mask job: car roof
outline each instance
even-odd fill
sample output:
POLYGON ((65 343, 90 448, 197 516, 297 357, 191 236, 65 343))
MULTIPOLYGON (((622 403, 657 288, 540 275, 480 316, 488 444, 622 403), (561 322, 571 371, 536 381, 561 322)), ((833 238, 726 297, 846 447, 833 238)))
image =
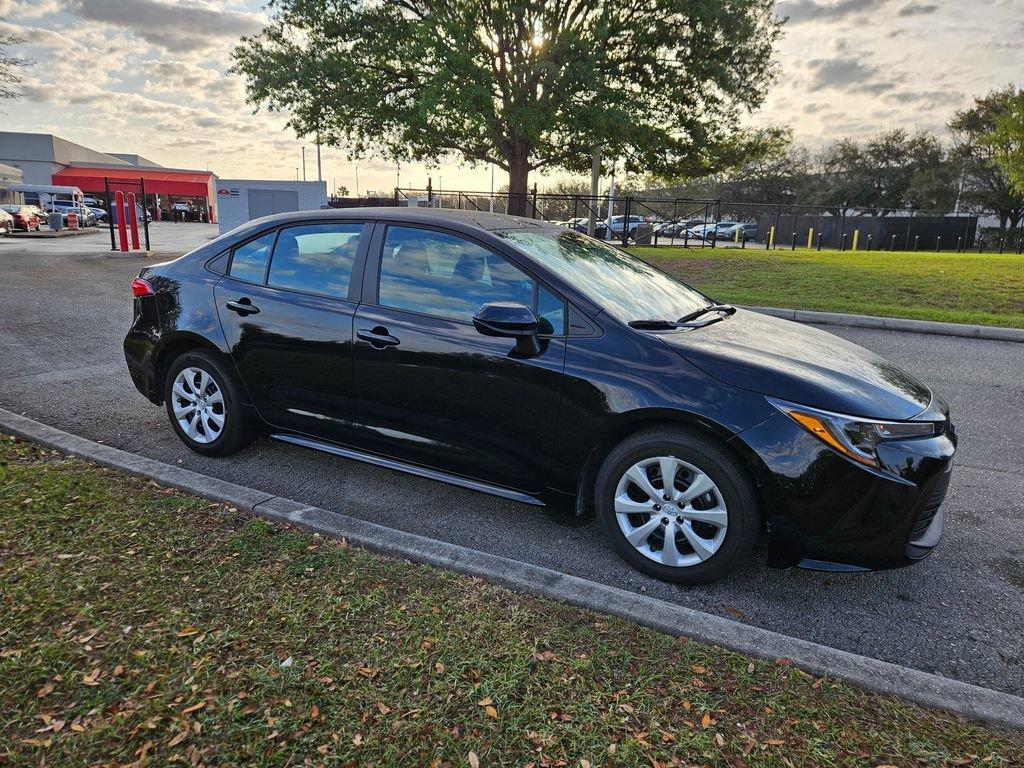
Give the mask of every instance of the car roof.
POLYGON ((490 231, 525 229, 557 229, 557 225, 547 221, 474 210, 441 209, 400 206, 379 206, 375 207, 333 208, 280 213, 255 220, 249 224, 281 224, 293 221, 308 221, 320 218, 334 220, 350 218, 359 219, 370 219, 383 222, 391 221, 407 223, 411 222, 437 225, 450 224, 474 227, 490 231))

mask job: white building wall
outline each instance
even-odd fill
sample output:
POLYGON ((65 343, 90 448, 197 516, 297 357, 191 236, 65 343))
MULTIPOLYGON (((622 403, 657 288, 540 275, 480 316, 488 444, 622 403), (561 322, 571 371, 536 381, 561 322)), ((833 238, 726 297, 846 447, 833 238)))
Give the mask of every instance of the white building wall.
POLYGON ((23 183, 30 184, 53 185, 52 176, 66 166, 61 164, 48 161, 40 161, 11 158, 7 159, 0 157, 0 163, 20 169, 23 174, 23 183))
POLYGON ((299 210, 317 210, 327 204, 327 186, 325 181, 300 182, 277 180, 229 179, 219 179, 215 182, 216 204, 220 232, 225 233, 261 215, 299 210))

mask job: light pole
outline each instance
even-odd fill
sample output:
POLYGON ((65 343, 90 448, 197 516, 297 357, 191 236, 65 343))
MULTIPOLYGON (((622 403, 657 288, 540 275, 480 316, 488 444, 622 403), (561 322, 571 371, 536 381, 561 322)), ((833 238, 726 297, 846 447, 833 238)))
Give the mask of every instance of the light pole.
POLYGON ((306 179, 306 167, 305 150, 305 146, 301 146, 302 168, 302 179, 305 183, 306 179))

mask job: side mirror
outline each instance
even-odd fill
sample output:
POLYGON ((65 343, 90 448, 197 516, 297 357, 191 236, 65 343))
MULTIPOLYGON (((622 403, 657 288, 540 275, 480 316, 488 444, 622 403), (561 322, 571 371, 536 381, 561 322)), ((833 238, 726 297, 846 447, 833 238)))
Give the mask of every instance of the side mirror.
POLYGON ((473 317, 473 323, 478 332, 486 336, 512 338, 516 340, 515 354, 522 356, 531 356, 539 354, 541 350, 538 335, 539 322, 533 310, 519 302, 492 302, 483 305, 473 317))

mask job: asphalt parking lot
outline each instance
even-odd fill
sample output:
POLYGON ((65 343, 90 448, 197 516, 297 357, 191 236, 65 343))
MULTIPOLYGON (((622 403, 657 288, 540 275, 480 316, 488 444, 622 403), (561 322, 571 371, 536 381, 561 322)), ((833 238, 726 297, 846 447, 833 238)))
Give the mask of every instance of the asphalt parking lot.
POLYGON ((594 523, 270 441, 260 441, 242 454, 225 459, 206 459, 188 451, 174 436, 163 412, 136 393, 125 368, 120 346, 131 314, 129 283, 147 259, 94 249, 82 254, 11 241, 0 243, 0 406, 57 427, 150 457, 364 519, 593 579, 831 646, 1020 695, 1024 693, 1024 445, 1024 344, 854 329, 833 330, 893 360, 934 386, 951 404, 962 442, 948 502, 946 539, 932 557, 913 568, 882 573, 841 575, 766 569, 763 556, 723 584, 687 589, 651 580, 625 565, 606 545, 594 523))

